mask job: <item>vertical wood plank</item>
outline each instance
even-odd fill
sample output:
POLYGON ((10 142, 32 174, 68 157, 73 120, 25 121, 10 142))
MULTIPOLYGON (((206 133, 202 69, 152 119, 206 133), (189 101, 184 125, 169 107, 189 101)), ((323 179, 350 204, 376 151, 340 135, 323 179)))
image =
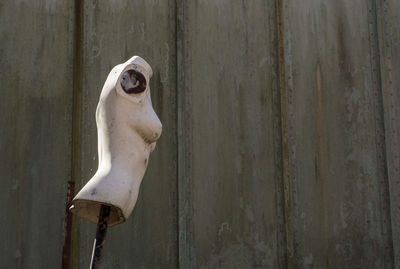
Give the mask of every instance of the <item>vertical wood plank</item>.
POLYGON ((2 242, 0 246, 0 263, 2 268, 60 268, 63 241, 65 202, 68 180, 70 180, 71 158, 72 73, 73 9, 69 1, 0 1, 0 93, 0 124, 1 128, 0 141, 0 203, 2 207, 0 222, 2 233, 2 242))
POLYGON ((387 0, 389 1, 377 0, 378 31, 381 71, 382 77, 381 81, 384 110, 385 133, 386 145, 386 153, 391 206, 392 237, 394 252, 394 262, 395 268, 400 268, 400 229, 399 225, 400 221, 400 121, 400 80, 399 76, 400 72, 400 20, 398 14, 400 7, 400 1, 387 0))
POLYGON ((379 56, 376 44, 376 22, 374 18, 375 8, 372 1, 339 1, 323 2, 317 1, 297 2, 288 0, 284 2, 284 25, 287 30, 284 34, 285 53, 287 122, 288 164, 290 182, 291 220, 293 235, 294 267, 309 268, 392 268, 390 213, 385 157, 382 101, 380 97, 379 72, 379 56))
POLYGON ((276 22, 274 1, 250 1, 232 4, 228 1, 183 1, 180 20, 183 21, 182 32, 182 67, 184 75, 179 94, 183 94, 181 124, 183 150, 179 165, 183 165, 180 177, 181 211, 180 218, 184 218, 181 228, 181 238, 182 258, 182 268, 279 268, 284 266, 284 257, 282 200, 281 153, 279 105, 276 42, 276 22))
MULTIPOLYGON (((175 1, 132 1, 120 0, 111 2, 105 1, 85 1, 84 9, 83 66, 83 74, 81 118, 81 183, 78 189, 84 185, 97 170, 97 137, 95 119, 95 111, 103 84, 112 67, 136 55, 143 57, 153 67, 153 76, 150 82, 153 106, 163 125, 163 132, 155 150, 151 155, 149 165, 141 186, 139 197, 133 213, 127 222, 109 230, 103 251, 102 268, 177 268, 177 262, 177 174, 176 160, 177 156, 176 127, 176 48, 175 1)), ((88 268, 95 230, 95 225, 84 220, 78 220, 78 268, 88 268)))

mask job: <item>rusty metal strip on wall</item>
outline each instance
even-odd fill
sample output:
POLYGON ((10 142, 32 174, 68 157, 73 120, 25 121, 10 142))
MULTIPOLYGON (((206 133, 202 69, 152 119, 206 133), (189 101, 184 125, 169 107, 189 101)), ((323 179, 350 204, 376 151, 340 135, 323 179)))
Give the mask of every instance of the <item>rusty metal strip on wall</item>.
POLYGON ((69 210, 70 204, 75 194, 75 188, 76 182, 79 178, 80 174, 80 128, 81 98, 82 76, 82 61, 83 39, 83 0, 74 0, 73 7, 74 12, 73 16, 74 22, 74 46, 73 69, 73 85, 72 120, 72 136, 71 175, 71 179, 68 183, 66 206, 64 232, 64 240, 62 260, 62 269, 76 268, 74 263, 76 247, 74 244, 76 243, 76 231, 74 217, 69 210))

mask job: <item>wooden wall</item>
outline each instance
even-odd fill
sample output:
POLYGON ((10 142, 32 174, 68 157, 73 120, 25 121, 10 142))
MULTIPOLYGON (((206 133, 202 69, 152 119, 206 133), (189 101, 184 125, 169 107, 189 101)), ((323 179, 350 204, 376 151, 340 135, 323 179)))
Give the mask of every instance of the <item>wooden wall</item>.
MULTIPOLYGON (((316 1, 273 0, 231 1, 142 0, 134 1, 0 0, 0 202, 4 210, 0 219, 3 235, 0 245, 0 268, 60 268, 65 234, 64 222, 68 181, 73 182, 78 191, 97 170, 97 137, 94 115, 101 89, 110 69, 133 55, 140 55, 150 63, 154 72, 151 82, 153 105, 163 124, 163 133, 151 158, 134 212, 127 222, 108 231, 101 268, 227 268, 398 268, 400 264, 400 37, 399 1, 394 0, 316 1)), ((96 226, 84 220, 73 219, 70 268, 88 268, 96 226)))
POLYGON ((61 256, 64 237, 63 229, 67 182, 71 177, 71 141, 73 66, 73 10, 68 1, 0 1, 0 8, 0 172, 0 203, 2 207, 0 221, 0 225, 2 233, 0 247, 0 268, 60 268, 61 256))

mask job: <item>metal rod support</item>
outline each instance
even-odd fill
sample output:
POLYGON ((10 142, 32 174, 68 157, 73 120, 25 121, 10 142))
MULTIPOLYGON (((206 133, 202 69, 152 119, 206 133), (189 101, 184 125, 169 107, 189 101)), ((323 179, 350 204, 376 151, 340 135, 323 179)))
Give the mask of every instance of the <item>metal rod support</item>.
POLYGON ((111 207, 107 205, 101 205, 99 217, 97 226, 96 237, 94 241, 94 243, 91 260, 90 269, 99 269, 100 267, 101 254, 105 239, 108 224, 107 223, 110 213, 111 207))

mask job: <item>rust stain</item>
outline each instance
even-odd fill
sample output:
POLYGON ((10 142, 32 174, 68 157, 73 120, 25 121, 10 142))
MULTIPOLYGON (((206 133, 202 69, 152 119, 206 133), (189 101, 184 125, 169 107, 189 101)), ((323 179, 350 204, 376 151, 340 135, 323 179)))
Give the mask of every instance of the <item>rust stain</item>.
POLYGON ((68 269, 70 266, 71 247, 72 235, 71 237, 72 225, 73 217, 71 212, 69 210, 72 200, 74 196, 75 188, 75 183, 72 181, 68 181, 68 185, 66 203, 65 215, 64 230, 64 242, 62 256, 62 268, 64 269, 68 269))
POLYGON ((281 100, 281 120, 282 142, 282 163, 283 167, 284 201, 285 226, 286 234, 285 232, 287 268, 294 268, 294 254, 293 235, 291 213, 290 183, 289 170, 289 148, 288 144, 287 107, 286 102, 287 98, 286 87, 285 55, 284 46, 283 4, 283 0, 276 0, 277 31, 279 63, 279 84, 281 100))

